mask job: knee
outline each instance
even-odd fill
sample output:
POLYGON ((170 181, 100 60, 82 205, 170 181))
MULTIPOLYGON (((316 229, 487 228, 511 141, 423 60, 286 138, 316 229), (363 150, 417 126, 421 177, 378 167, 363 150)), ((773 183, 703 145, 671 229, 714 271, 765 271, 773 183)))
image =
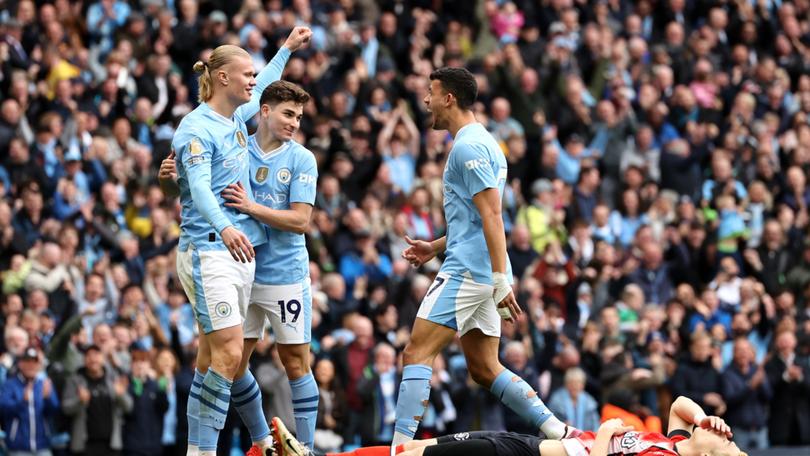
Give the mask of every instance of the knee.
POLYGON ((430 366, 432 367, 433 361, 435 357, 435 353, 430 353, 418 344, 412 341, 408 343, 403 351, 403 365, 414 365, 418 364, 430 366))
POLYGON ((224 370, 223 374, 233 378, 239 369, 242 362, 243 345, 241 340, 230 340, 217 349, 218 366, 224 370))
POLYGON ((196 360, 196 369, 202 374, 206 373, 209 368, 211 364, 211 359, 210 355, 203 355, 198 352, 196 360))
POLYGON ((468 368, 471 378, 479 385, 489 388, 492 384, 499 373, 504 369, 499 363, 490 364, 484 363, 469 363, 468 368))
POLYGON ((309 359, 309 348, 308 345, 285 349, 280 347, 279 354, 281 361, 290 380, 295 380, 302 377, 310 372, 309 359))

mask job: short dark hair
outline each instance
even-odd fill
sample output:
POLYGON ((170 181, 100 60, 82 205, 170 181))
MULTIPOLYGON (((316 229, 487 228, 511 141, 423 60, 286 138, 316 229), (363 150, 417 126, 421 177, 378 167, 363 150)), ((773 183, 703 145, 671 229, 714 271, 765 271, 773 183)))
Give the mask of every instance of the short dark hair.
POLYGON ((468 70, 464 68, 448 67, 444 67, 433 71, 428 78, 432 81, 436 80, 440 81, 443 89, 454 96, 457 100, 457 104, 460 109, 470 109, 477 97, 478 90, 477 83, 472 73, 468 70))
POLYGON ((289 81, 280 80, 272 83, 263 90, 260 100, 260 104, 267 104, 274 106, 283 102, 291 101, 297 104, 305 104, 309 102, 310 96, 306 91, 299 86, 289 81))

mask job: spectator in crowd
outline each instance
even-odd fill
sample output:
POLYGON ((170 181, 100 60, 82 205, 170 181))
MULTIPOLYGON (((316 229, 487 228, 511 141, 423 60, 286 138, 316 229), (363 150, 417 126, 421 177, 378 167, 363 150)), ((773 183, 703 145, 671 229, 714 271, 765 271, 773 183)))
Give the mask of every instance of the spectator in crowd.
POLYGON ((549 401, 549 406, 559 418, 568 424, 584 431, 592 431, 599 427, 600 415, 597 402, 590 394, 585 391, 586 376, 585 371, 578 367, 572 367, 565 372, 564 386, 553 392, 549 401))
POLYGON ((530 204, 520 209, 517 216, 517 223, 524 225, 528 228, 530 234, 532 246, 536 252, 543 253, 548 243, 553 240, 560 241, 565 234, 561 218, 557 214, 553 199, 553 183, 547 179, 537 179, 531 186, 532 199, 530 204))
POLYGON ((163 449, 162 441, 164 416, 169 407, 166 391, 166 381, 159 383, 156 379, 156 373, 151 365, 151 352, 139 346, 132 350, 132 361, 128 392, 132 399, 132 409, 126 416, 123 429, 123 454, 135 456, 162 453, 163 449), (161 435, 161 439, 149 438, 156 435, 161 435))
POLYGON ((397 373, 396 364, 396 352, 393 347, 385 342, 381 342, 375 346, 372 352, 373 362, 370 366, 365 367, 360 378, 357 383, 357 391, 363 404, 362 416, 367 417, 363 421, 360 430, 361 441, 363 445, 380 445, 390 441, 393 436, 396 403, 401 376, 397 373))
MULTIPOLYGON (((176 354, 170 348, 163 348, 157 351, 154 362, 154 370, 158 388, 165 391, 166 401, 166 410, 162 419, 162 434, 161 441, 163 455, 176 455, 180 453, 183 445, 179 433, 179 424, 185 415, 185 410, 178 407, 178 374, 180 368, 176 354)), ((179 343, 174 343, 175 348, 182 352, 182 348, 179 343)))
POLYGON ((17 374, 4 383, 0 395, 0 417, 3 429, 9 432, 6 436, 6 447, 11 454, 30 454, 51 455, 50 422, 59 410, 59 400, 53 382, 43 373, 43 358, 38 349, 28 346, 17 359, 17 374))
POLYGON ((770 360, 766 363, 765 368, 769 382, 773 389, 772 410, 777 411, 770 414, 768 426, 770 444, 775 445, 807 445, 810 441, 804 431, 810 421, 808 414, 810 415, 808 386, 810 382, 810 367, 807 363, 807 359, 797 355, 796 350, 797 341, 795 334, 789 328, 775 335, 774 351, 770 360))
POLYGON ((104 355, 100 347, 92 345, 85 350, 84 359, 84 366, 68 379, 63 391, 62 411, 71 419, 70 451, 77 453, 82 453, 86 455, 105 455, 123 450, 123 430, 126 414, 133 410, 133 400, 128 390, 127 378, 118 374, 111 368, 105 365, 104 355))
POLYGON ((315 363, 314 374, 319 387, 320 397, 315 443, 317 448, 323 451, 330 451, 341 447, 343 442, 342 433, 343 424, 342 420, 346 416, 347 406, 344 391, 335 374, 335 367, 333 361, 327 358, 322 358, 315 363))
POLYGON ((755 355, 752 344, 746 338, 737 338, 734 342, 734 355, 732 363, 723 373, 721 394, 725 400, 728 408, 725 419, 735 430, 734 440, 741 449, 764 449, 768 447, 767 423, 765 409, 773 394, 772 390, 763 365, 755 365, 755 355))
POLYGON ((689 356, 680 363, 671 380, 671 386, 674 393, 678 396, 682 395, 690 398, 701 405, 704 410, 711 411, 718 415, 724 415, 727 409, 726 401, 720 393, 721 377, 716 364, 718 358, 713 355, 712 339, 704 329, 694 333, 691 338, 689 356))
POLYGON ((522 277, 529 266, 536 260, 539 255, 537 251, 532 248, 530 233, 528 229, 525 225, 515 225, 510 234, 511 245, 508 250, 508 254, 511 262, 513 274, 518 277, 522 277))
POLYGON ((361 393, 359 383, 363 377, 363 369, 373 361, 373 323, 367 318, 353 313, 344 318, 349 320, 353 339, 350 343, 337 348, 334 352, 336 370, 341 383, 345 387, 347 404, 350 411, 350 419, 344 428, 346 437, 351 437, 362 428, 361 412, 365 402, 360 397, 361 393))
POLYGON ((641 256, 641 264, 629 277, 630 281, 638 285, 642 290, 646 298, 648 303, 662 304, 666 303, 672 295, 673 291, 673 287, 671 279, 669 276, 669 267, 664 261, 661 245, 651 241, 641 245, 642 258, 641 256))

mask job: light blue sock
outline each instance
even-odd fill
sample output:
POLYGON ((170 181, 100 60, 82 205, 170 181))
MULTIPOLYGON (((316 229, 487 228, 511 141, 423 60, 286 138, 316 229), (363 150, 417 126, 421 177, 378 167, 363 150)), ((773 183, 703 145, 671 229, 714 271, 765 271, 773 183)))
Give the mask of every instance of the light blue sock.
POLYGON ((396 408, 395 434, 392 448, 413 439, 421 419, 427 407, 430 391, 430 381, 432 374, 432 367, 424 365, 409 365, 404 367, 396 408))
POLYGON ((231 381, 209 368, 203 380, 200 395, 200 442, 199 447, 201 452, 216 451, 219 434, 220 430, 224 427, 230 400, 231 381))
POLYGON ((248 429, 253 442, 260 442, 269 435, 270 431, 267 421, 262 408, 262 398, 261 391, 251 371, 247 370, 241 378, 235 380, 231 389, 231 399, 233 404, 236 408, 243 422, 248 429))
POLYGON ((189 394, 187 405, 188 435, 188 445, 199 447, 199 426, 200 404, 200 392, 204 375, 195 369, 192 383, 189 394))
POLYGON ((505 405, 529 423, 541 429, 548 437, 553 439, 560 438, 557 434, 565 432, 565 427, 546 406, 529 384, 508 369, 504 369, 496 378, 491 386, 490 391, 505 405))
POLYGON ((311 372, 302 377, 289 382, 292 392, 292 401, 296 426, 296 435, 298 440, 307 446, 310 450, 314 448, 314 434, 316 426, 317 413, 319 400, 319 389, 311 372))

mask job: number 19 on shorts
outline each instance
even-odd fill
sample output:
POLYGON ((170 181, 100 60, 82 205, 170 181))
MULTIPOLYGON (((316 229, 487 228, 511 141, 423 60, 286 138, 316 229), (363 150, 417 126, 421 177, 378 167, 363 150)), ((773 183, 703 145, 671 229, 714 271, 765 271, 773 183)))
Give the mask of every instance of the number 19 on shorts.
POLYGON ((298 300, 292 299, 285 302, 284 300, 279 300, 278 303, 280 311, 280 319, 282 324, 287 322, 288 315, 291 315, 291 323, 296 323, 300 315, 302 308, 301 304, 298 300))

